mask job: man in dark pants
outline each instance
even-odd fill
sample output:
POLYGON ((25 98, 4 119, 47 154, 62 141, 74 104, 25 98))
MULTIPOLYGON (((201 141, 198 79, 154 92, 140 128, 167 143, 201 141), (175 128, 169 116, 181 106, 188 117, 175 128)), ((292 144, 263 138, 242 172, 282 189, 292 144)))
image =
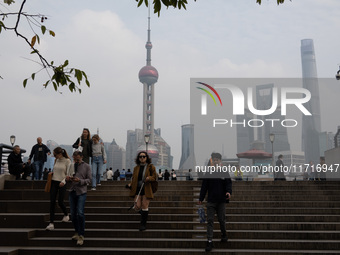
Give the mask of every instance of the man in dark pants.
MULTIPOLYGON (((207 210, 207 244, 205 249, 207 252, 212 250, 213 246, 213 234, 214 216, 216 212, 220 225, 221 235, 221 242, 227 242, 226 228, 225 217, 226 203, 228 203, 232 193, 232 184, 229 173, 227 172, 223 174, 225 174, 225 178, 214 178, 214 176, 211 178, 204 178, 202 183, 199 200, 199 205, 201 205, 208 191, 207 210)), ((221 165, 221 159, 222 157, 220 153, 212 153, 211 155, 212 165, 216 167, 221 165)))
POLYGON ((39 137, 37 139, 37 144, 32 147, 28 162, 30 165, 32 157, 34 161, 35 162, 33 162, 35 170, 35 173, 33 173, 32 180, 37 179, 35 180, 40 180, 42 176, 43 168, 44 164, 47 160, 47 154, 50 155, 50 150, 46 145, 42 143, 42 139, 43 138, 39 137))
POLYGON ((281 153, 278 157, 278 161, 277 159, 275 168, 274 177, 274 181, 281 180, 286 180, 285 177, 283 169, 284 165, 283 160, 282 162, 283 156, 281 153))
POLYGON ((31 170, 29 165, 24 163, 23 163, 22 159, 21 150, 19 146, 17 145, 15 145, 13 150, 14 151, 10 153, 7 159, 8 161, 8 165, 9 173, 16 176, 16 180, 20 180, 21 175, 22 173, 22 178, 23 180, 27 180, 27 176, 30 174, 31 170))
POLYGON ((74 171, 70 170, 69 176, 66 177, 66 181, 71 181, 72 183, 69 192, 69 198, 71 217, 73 225, 76 233, 72 236, 72 240, 76 240, 78 246, 82 246, 84 242, 85 226, 85 220, 84 209, 87 196, 87 185, 91 184, 92 177, 90 164, 85 163, 82 159, 83 157, 82 152, 78 151, 73 152, 74 166, 74 171))

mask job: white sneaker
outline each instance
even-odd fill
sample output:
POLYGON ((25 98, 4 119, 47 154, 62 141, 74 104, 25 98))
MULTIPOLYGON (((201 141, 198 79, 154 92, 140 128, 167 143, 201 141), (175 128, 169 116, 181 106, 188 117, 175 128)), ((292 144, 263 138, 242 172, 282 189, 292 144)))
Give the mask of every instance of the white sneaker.
POLYGON ((93 191, 97 189, 94 187, 92 187, 91 190, 93 190, 93 191))
POLYGON ((55 224, 51 223, 46 227, 46 230, 51 231, 49 230, 54 230, 54 225, 55 224))
POLYGON ((101 183, 98 183, 97 186, 101 186, 101 183))
POLYGON ((66 216, 64 216, 62 220, 62 222, 68 222, 69 220, 70 219, 68 215, 66 216))
POLYGON ((76 233, 72 236, 72 240, 74 240, 78 241, 79 237, 78 233, 76 233))
POLYGON ((83 245, 84 241, 84 236, 81 235, 78 237, 77 244, 78 245, 80 246, 83 245))

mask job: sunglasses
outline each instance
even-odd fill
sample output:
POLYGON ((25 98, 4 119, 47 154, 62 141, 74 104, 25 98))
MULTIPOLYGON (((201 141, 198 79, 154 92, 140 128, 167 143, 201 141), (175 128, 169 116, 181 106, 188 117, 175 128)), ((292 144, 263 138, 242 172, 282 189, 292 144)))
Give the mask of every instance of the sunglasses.
POLYGON ((139 158, 146 158, 146 156, 139 156, 139 158))

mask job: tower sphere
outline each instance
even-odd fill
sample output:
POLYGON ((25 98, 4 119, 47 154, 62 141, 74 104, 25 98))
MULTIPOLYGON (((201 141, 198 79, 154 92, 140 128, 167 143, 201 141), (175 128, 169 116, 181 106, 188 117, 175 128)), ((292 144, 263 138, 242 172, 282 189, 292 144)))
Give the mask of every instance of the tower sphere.
POLYGON ((158 71, 152 66, 144 66, 139 72, 139 79, 141 83, 153 84, 157 82, 158 78, 158 71))

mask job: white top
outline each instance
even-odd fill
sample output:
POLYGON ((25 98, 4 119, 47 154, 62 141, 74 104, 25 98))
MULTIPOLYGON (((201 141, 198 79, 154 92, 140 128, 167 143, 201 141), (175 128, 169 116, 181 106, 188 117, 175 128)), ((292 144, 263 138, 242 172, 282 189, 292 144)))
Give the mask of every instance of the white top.
POLYGON ((71 165, 71 160, 67 158, 61 157, 63 158, 58 159, 57 158, 53 168, 53 175, 52 180, 59 181, 65 183, 66 183, 65 179, 68 173, 69 173, 69 169, 71 165))

